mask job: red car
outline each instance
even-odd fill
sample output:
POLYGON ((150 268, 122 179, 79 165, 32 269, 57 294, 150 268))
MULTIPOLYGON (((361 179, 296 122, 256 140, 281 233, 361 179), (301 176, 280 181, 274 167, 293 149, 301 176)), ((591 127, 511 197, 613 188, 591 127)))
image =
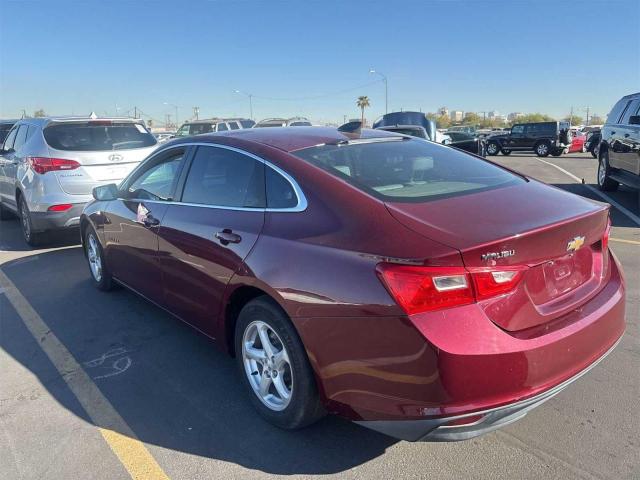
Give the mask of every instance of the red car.
POLYGON ((609 207, 546 185, 475 156, 441 145, 388 132, 369 130, 345 132, 327 127, 248 129, 187 138, 165 144, 136 168, 122 184, 97 187, 81 218, 82 239, 94 284, 104 290, 123 284, 209 336, 236 359, 241 379, 258 412, 275 426, 291 429, 308 425, 330 411, 384 433, 406 440, 462 440, 487 432, 522 417, 588 371, 614 348, 624 331, 625 294, 621 268, 609 249, 609 207))
POLYGON ((576 152, 583 153, 587 152, 585 144, 586 140, 586 135, 578 131, 573 137, 572 142, 567 152, 568 153, 574 153, 576 152))

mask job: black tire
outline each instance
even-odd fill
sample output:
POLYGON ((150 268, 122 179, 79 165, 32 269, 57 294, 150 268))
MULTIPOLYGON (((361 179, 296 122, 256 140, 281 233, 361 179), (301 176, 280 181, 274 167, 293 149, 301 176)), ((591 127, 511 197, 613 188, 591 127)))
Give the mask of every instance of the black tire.
POLYGON ((608 155, 608 151, 606 150, 601 153, 598 168, 597 178, 598 186, 601 191, 616 191, 619 186, 618 182, 610 178, 611 169, 609 165, 608 155))
POLYGON ((501 149, 499 144, 495 141, 488 141, 486 147, 486 155, 490 156, 497 155, 500 153, 501 149))
POLYGON ((563 154, 563 150, 561 149, 554 149, 551 151, 551 155, 558 157, 562 155, 563 154))
POLYGON ((23 236, 24 239, 27 244, 33 247, 40 246, 48 240, 48 235, 44 232, 33 232, 33 225, 30 212, 27 204, 22 195, 21 195, 18 202, 19 208, 19 217, 21 224, 23 236))
MULTIPOLYGON (((238 371, 251 401, 258 413, 266 420, 279 428, 291 430, 304 427, 315 422, 324 416, 326 412, 320 401, 314 375, 302 343, 295 329, 287 316, 278 305, 265 295, 252 300, 244 306, 239 315, 235 330, 235 348, 238 371), (284 409, 278 411, 269 407, 260 399, 250 383, 245 367, 245 360, 243 354, 243 339, 245 332, 255 322, 263 322, 277 334, 277 339, 286 350, 289 357, 289 368, 292 386, 290 400, 284 409)), ((261 373, 256 370, 255 374, 260 375, 264 373, 264 366, 261 373)))
POLYGON ((502 149, 502 154, 506 156, 510 155, 513 152, 510 150, 506 149, 502 149))
POLYGON ((549 142, 547 140, 543 140, 538 143, 534 146, 534 151, 538 157, 546 157, 550 154, 551 150, 551 146, 549 142))
POLYGON ((16 215, 11 211, 0 203, 0 220, 11 220, 16 218, 16 215))
POLYGON ((104 252, 100 243, 99 238, 93 227, 89 225, 86 229, 84 243, 85 256, 88 263, 91 281, 94 286, 100 290, 105 291, 113 290, 114 284, 111 274, 105 261, 104 252), (92 257, 96 260, 100 262, 100 275, 96 274, 92 268, 92 257), (93 254, 91 245, 95 246, 97 257, 93 254))

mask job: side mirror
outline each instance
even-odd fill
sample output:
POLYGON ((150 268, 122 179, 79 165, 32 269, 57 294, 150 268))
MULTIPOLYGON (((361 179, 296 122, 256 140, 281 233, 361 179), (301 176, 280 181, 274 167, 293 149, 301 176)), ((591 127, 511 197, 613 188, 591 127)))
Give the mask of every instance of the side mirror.
POLYGON ((92 193, 94 199, 101 201, 105 201, 114 200, 118 198, 119 191, 116 184, 108 184, 99 186, 93 188, 92 193))
POLYGON ((640 125, 640 115, 634 115, 629 117, 629 124, 632 125, 640 125))

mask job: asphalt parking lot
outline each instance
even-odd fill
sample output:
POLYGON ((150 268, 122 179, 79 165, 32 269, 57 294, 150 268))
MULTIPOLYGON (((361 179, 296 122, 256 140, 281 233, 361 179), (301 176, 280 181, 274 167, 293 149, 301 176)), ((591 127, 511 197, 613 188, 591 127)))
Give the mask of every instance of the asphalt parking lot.
MULTIPOLYGON (((0 479, 126 479, 135 471, 139 478, 264 478, 278 476, 357 478, 507 478, 598 478, 625 479, 640 478, 640 330, 640 216, 637 193, 623 188, 607 196, 614 202, 611 247, 625 269, 627 284, 627 332, 616 350, 590 373, 522 420, 499 431, 462 443, 410 443, 397 441, 332 416, 298 433, 281 431, 261 420, 252 408, 238 380, 234 363, 201 335, 154 306, 123 289, 106 294, 94 289, 75 233, 61 236, 48 248, 32 250, 23 242, 17 220, 0 223, 0 479), (137 438, 142 444, 128 443, 130 438, 137 438), (123 448, 112 450, 119 441, 123 448)), ((595 190, 597 163, 587 153, 541 159, 531 155, 490 157, 495 161, 563 189, 601 201, 595 190)))

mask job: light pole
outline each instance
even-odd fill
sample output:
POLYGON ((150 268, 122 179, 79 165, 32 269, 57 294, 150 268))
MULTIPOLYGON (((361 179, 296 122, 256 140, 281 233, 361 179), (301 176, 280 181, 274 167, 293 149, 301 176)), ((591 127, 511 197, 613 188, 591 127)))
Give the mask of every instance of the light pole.
POLYGON ((385 114, 388 113, 388 84, 387 77, 383 74, 379 72, 372 68, 369 71, 370 74, 376 74, 382 77, 383 80, 385 85, 385 114))
POLYGON ((234 89, 234 93, 241 94, 247 96, 249 100, 250 114, 250 119, 253 120, 252 100, 253 94, 247 93, 241 91, 236 89, 235 91, 234 89))
POLYGON ((176 105, 168 102, 164 102, 163 101, 164 105, 171 106, 175 108, 175 119, 176 129, 178 126, 179 121, 178 118, 178 112, 179 106, 176 105))

